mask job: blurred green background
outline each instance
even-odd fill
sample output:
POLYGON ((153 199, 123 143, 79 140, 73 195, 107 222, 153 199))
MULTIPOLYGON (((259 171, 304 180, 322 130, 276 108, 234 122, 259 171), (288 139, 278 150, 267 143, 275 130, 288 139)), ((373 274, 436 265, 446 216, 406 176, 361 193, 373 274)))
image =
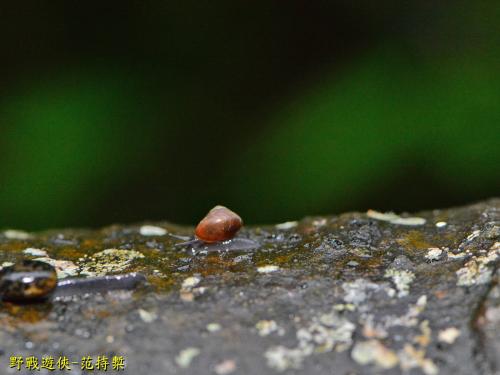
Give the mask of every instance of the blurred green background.
POLYGON ((33 229, 67 226, 96 226, 117 222, 164 220, 194 224, 212 205, 224 204, 241 214, 247 223, 279 222, 308 215, 367 209, 416 210, 461 204, 497 195, 500 187, 500 3, 493 1, 404 2, 298 1, 210 2, 189 0, 180 2, 158 1, 88 2, 3 2, 0 6, 1 75, 0 96, 0 226, 33 229))

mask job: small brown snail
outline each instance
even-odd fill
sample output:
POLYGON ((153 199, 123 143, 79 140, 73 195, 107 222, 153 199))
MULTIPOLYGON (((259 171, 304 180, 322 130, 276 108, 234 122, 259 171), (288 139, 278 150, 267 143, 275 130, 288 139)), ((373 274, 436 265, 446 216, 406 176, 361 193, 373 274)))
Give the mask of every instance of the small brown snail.
POLYGON ((207 215, 200 221, 195 230, 195 235, 196 239, 176 244, 176 246, 191 246, 194 248, 203 248, 208 251, 231 250, 246 250, 259 247, 258 243, 252 240, 244 238, 235 238, 236 233, 240 230, 243 225, 243 221, 240 216, 226 207, 218 205, 209 211, 207 215))
POLYGON ((232 239, 242 226, 243 222, 240 216, 223 206, 217 205, 209 211, 207 215, 200 221, 195 230, 195 234, 197 238, 206 243, 211 243, 229 240, 232 239))

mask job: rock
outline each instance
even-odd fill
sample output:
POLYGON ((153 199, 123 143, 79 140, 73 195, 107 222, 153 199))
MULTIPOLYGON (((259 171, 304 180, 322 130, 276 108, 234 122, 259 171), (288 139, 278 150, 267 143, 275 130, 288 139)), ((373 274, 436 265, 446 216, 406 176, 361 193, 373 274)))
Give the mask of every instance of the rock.
POLYGON ((0 309, 0 374, 9 373, 10 356, 58 357, 67 356, 74 371, 81 371, 81 358, 91 356, 95 362, 98 356, 124 356, 127 374, 265 374, 292 373, 323 374, 410 374, 495 375, 500 367, 500 290, 498 286, 500 255, 500 199, 491 200, 464 207, 409 214, 370 212, 311 218, 276 225, 242 228, 238 236, 261 244, 257 249, 229 248, 221 252, 173 246, 191 234, 193 230, 164 222, 145 225, 112 226, 93 231, 68 229, 34 233, 13 230, 0 233, 0 263, 5 267, 28 257, 42 256, 57 267, 59 275, 85 277, 141 271, 148 279, 148 284, 134 291, 115 290, 106 292, 57 297, 43 303, 23 305, 3 303, 0 309))

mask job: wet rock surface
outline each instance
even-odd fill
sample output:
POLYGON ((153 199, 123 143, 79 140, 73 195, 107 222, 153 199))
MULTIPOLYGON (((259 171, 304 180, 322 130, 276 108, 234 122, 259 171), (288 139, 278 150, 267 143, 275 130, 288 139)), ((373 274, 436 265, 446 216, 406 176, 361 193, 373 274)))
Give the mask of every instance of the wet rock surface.
POLYGON ((465 207, 403 215, 386 214, 373 211, 326 217, 310 217, 299 221, 270 226, 243 228, 239 235, 261 244, 256 250, 206 251, 173 246, 180 241, 176 236, 191 236, 193 229, 162 223, 108 227, 100 230, 64 230, 33 233, 11 230, 0 232, 0 264, 6 266, 24 259, 41 259, 57 268, 59 278, 100 276, 136 272, 144 274, 149 281, 135 289, 56 297, 44 303, 21 305, 5 302, 0 305, 0 374, 31 372, 9 367, 10 356, 66 356, 73 362, 71 374, 82 373, 80 362, 83 356, 125 356, 127 374, 265 374, 294 373, 321 374, 498 374, 500 369, 500 292, 497 283, 500 258, 500 200, 494 199, 465 207))

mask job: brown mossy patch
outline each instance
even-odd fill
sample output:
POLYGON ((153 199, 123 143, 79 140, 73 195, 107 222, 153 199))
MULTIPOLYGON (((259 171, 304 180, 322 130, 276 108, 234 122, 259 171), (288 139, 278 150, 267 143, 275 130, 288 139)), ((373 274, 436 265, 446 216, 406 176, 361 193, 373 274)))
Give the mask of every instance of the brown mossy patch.
POLYGON ((416 230, 411 230, 404 236, 397 239, 396 242, 404 247, 406 251, 412 252, 416 252, 418 253, 422 251, 426 250, 431 247, 435 247, 427 240, 423 232, 416 230))
POLYGON ((12 326, 16 326, 28 323, 33 324, 46 319, 52 308, 52 304, 49 302, 33 304, 21 305, 12 303, 4 302, 0 308, 0 314, 2 313, 7 314, 0 318, 0 324, 12 326))
POLYGON ((82 313, 85 318, 89 319, 93 319, 97 318, 100 319, 104 319, 109 317, 113 315, 109 310, 101 308, 89 308, 87 309, 82 309, 82 313))
MULTIPOLYGON (((87 254, 86 252, 81 250, 74 247, 65 247, 57 251, 57 257, 75 261, 87 254)), ((50 256, 50 251, 49 254, 50 256)))
POLYGON ((29 243, 16 241, 11 241, 11 242, 0 244, 0 250, 1 252, 10 253, 8 252, 15 253, 20 252, 25 249, 29 247, 32 247, 29 243))
POLYGON ((155 291, 159 291, 163 292, 171 290, 177 283, 174 277, 166 277, 156 276, 152 275, 154 276, 148 276, 147 278, 148 282, 152 285, 155 291))

